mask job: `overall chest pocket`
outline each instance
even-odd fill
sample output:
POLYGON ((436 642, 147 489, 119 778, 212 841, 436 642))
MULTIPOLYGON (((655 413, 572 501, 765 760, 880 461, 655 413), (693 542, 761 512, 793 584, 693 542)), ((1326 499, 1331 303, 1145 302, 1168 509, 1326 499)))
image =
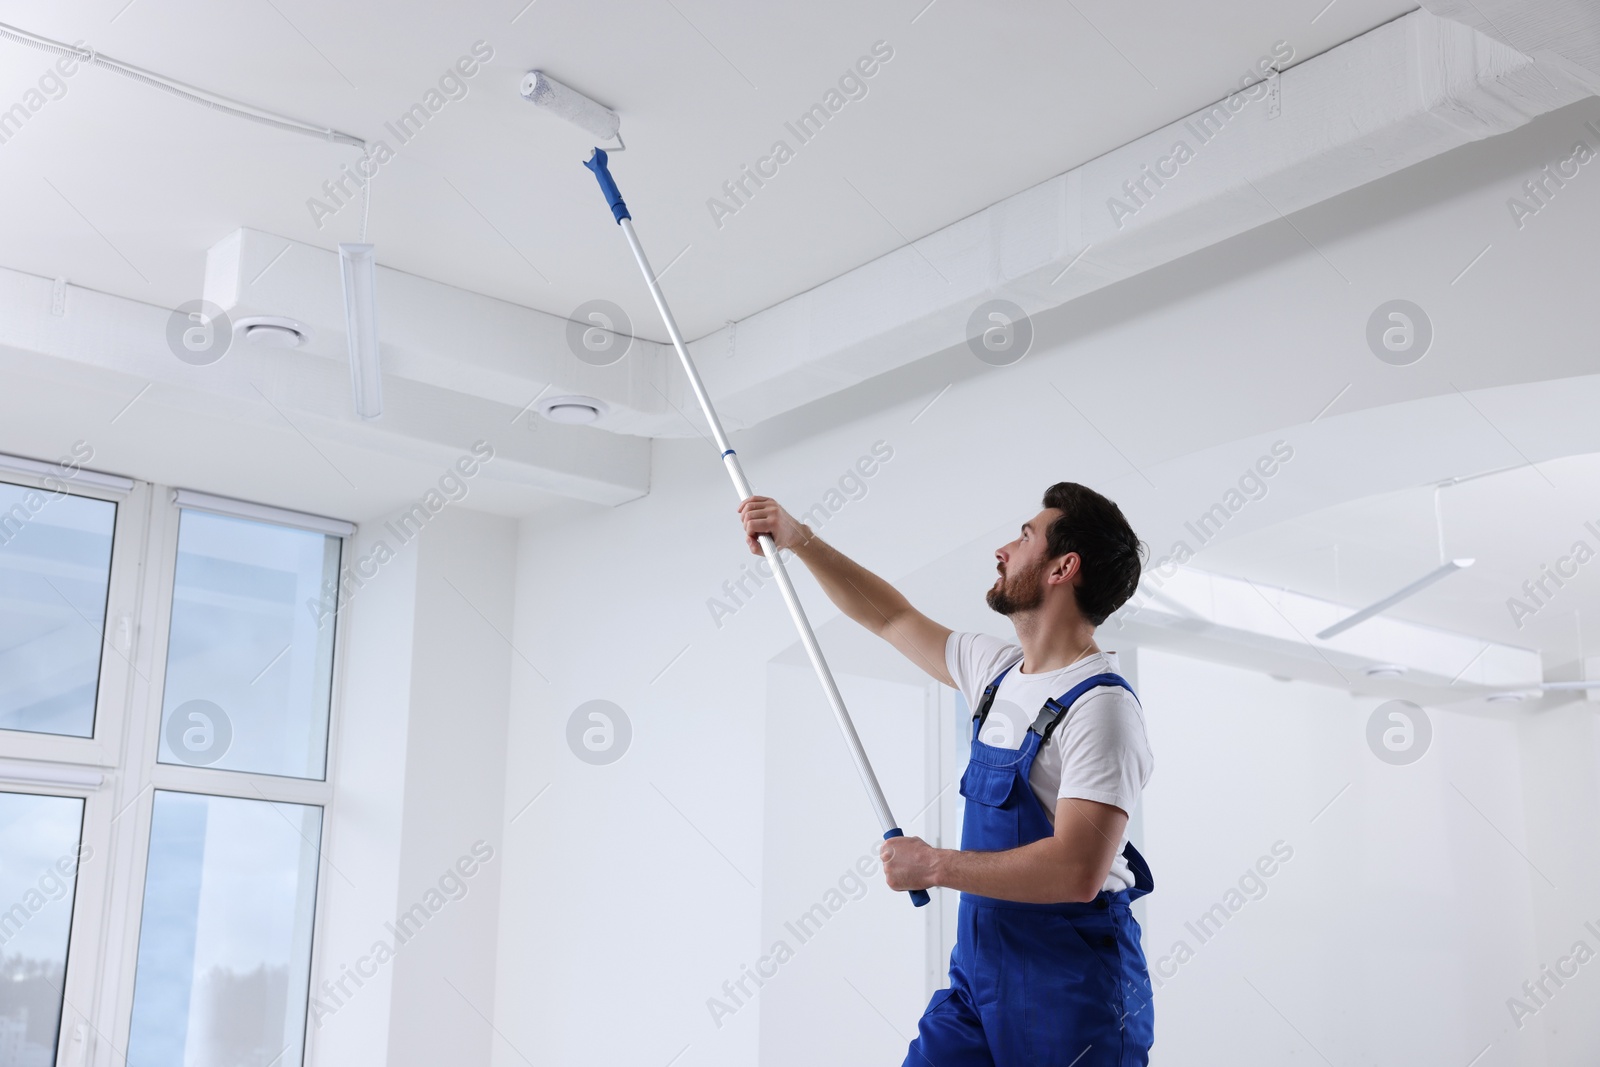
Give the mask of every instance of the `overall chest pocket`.
POLYGON ((959 793, 965 798, 988 807, 999 808, 1013 807, 1025 785, 1015 766, 995 766, 971 760, 962 776, 959 786, 959 793))

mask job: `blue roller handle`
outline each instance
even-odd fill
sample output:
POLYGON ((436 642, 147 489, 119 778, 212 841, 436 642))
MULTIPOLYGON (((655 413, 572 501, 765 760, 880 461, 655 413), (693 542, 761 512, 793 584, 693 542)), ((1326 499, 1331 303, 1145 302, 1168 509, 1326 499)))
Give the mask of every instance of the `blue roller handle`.
POLYGON ((608 168, 608 154, 597 146, 589 160, 582 164, 593 172, 617 223, 620 224, 623 219, 632 217, 608 168))
MULTIPOLYGON (((922 907, 930 902, 930 896, 926 890, 919 889, 910 891, 910 898, 915 907, 922 907)), ((903 831, 897 826, 884 833, 883 838, 887 840, 904 836, 903 831)))

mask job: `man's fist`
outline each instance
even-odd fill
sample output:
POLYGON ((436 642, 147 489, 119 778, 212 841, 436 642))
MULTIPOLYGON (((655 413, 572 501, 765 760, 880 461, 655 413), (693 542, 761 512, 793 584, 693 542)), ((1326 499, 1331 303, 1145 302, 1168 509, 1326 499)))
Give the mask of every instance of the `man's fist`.
POLYGON ((746 535, 747 545, 752 553, 758 555, 763 554, 757 537, 763 533, 771 535, 778 549, 794 550, 802 546, 812 538, 813 534, 809 527, 799 523, 772 498, 761 496, 753 496, 741 502, 738 508, 746 535))
POLYGON ((936 863, 939 850, 917 837, 897 837, 884 841, 880 846, 880 855, 887 884, 891 890, 904 891, 930 888, 937 884, 936 863))

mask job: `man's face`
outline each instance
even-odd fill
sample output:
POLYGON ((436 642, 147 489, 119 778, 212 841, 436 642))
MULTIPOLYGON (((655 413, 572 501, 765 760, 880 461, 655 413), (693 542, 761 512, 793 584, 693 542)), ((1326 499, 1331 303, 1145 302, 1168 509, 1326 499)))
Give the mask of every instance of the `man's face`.
POLYGON ((1042 511, 1023 525, 1018 538, 996 551, 998 577, 986 595, 986 601, 992 610, 1007 616, 1036 609, 1042 604, 1052 563, 1047 554, 1047 533, 1049 525, 1063 513, 1051 507, 1042 511))

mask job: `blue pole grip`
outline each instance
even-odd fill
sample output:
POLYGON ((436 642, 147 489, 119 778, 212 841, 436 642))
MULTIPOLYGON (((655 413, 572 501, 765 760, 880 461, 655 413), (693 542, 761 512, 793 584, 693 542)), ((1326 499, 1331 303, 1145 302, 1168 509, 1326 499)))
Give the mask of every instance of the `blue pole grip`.
MULTIPOLYGON (((931 899, 926 890, 919 889, 910 891, 909 895, 914 907, 921 907, 927 905, 931 899)), ((896 827, 886 831, 883 835, 884 840, 905 836, 900 828, 896 827)))
POLYGON ((597 180, 616 221, 620 224, 621 220, 631 216, 620 192, 609 171, 607 152, 597 147, 589 160, 582 165, 593 172, 597 180))

